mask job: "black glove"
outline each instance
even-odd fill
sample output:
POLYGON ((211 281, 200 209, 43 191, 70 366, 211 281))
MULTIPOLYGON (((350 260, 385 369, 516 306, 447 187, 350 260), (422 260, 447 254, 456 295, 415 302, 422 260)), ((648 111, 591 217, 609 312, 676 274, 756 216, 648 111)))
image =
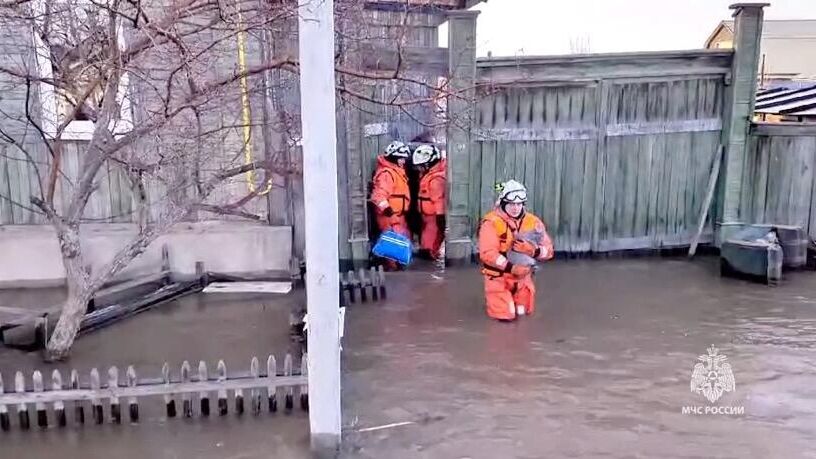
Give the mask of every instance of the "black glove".
POLYGON ((392 208, 389 206, 382 211, 383 215, 387 217, 391 217, 395 214, 392 208))

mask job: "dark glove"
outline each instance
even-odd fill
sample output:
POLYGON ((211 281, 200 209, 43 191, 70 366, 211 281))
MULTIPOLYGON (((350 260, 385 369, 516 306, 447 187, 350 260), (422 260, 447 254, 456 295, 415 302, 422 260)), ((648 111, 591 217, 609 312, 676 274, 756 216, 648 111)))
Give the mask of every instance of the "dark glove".
POLYGON ((392 208, 389 206, 382 210, 383 215, 387 217, 391 217, 395 214, 392 208))

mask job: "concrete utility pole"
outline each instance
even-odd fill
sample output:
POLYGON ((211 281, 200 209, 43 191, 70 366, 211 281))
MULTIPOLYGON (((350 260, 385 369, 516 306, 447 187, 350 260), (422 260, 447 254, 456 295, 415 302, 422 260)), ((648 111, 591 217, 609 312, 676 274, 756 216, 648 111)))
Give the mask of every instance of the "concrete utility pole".
POLYGON ((334 29, 333 0, 311 0, 302 3, 299 9, 299 33, 300 85, 305 207, 306 278, 308 325, 308 379, 310 403, 310 423, 313 448, 323 451, 339 447, 341 432, 339 299, 338 206, 334 56, 334 29))
POLYGON ((735 224, 741 220, 740 209, 740 201, 745 172, 745 158, 750 125, 754 111, 761 49, 761 40, 763 25, 764 9, 769 3, 738 3, 730 6, 735 19, 734 56, 732 64, 731 83, 726 90, 722 136, 725 153, 723 165, 723 196, 721 201, 720 227, 717 233, 717 245, 731 236, 735 224))

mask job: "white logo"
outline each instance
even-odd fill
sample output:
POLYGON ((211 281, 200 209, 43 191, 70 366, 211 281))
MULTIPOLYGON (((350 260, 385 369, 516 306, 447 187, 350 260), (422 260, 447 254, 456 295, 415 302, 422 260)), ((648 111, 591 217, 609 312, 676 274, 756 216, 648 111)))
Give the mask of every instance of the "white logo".
POLYGON ((708 350, 708 355, 702 355, 698 357, 699 363, 695 364, 691 378, 690 387, 692 393, 702 393, 710 403, 714 403, 722 396, 724 392, 731 392, 735 390, 735 381, 730 364, 726 361, 727 357, 725 355, 719 354, 719 350, 712 345, 708 350))

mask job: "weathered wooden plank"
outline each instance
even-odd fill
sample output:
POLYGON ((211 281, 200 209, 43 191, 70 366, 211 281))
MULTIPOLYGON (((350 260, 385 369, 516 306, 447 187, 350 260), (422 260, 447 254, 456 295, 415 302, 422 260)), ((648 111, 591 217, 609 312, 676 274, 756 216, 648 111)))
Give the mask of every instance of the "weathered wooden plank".
POLYGON ((722 121, 716 117, 711 119, 675 120, 666 121, 640 122, 627 123, 611 125, 606 128, 606 135, 611 136, 643 135, 652 134, 666 134, 679 133, 702 132, 711 132, 720 131, 722 127, 722 121))
POLYGON ((583 142, 583 162, 581 176, 580 207, 580 219, 578 223, 578 232, 581 243, 581 251, 590 251, 593 240, 593 231, 597 173, 598 151, 598 144, 596 140, 583 142))
MULTIPOLYGON (((19 426, 24 430, 28 430, 30 427, 30 419, 26 403, 32 403, 25 400, 15 402, 17 403, 17 410, 19 421, 19 426)), ((15 374, 15 379, 14 383, 16 396, 21 397, 26 395, 25 380, 22 372, 18 371, 15 374)), ((0 394, 0 404, 11 404, 15 401, 8 401, 4 400, 9 396, 0 394)))
POLYGON ((552 207, 548 205, 547 184, 548 165, 547 144, 543 142, 533 142, 532 147, 533 154, 535 161, 535 169, 537 177, 535 183, 535 187, 533 190, 535 204, 534 207, 534 213, 540 217, 547 226, 547 231, 550 232, 554 229, 549 226, 554 222, 552 215, 552 207))
POLYGON ((494 101, 493 120, 493 126, 496 128, 503 128, 508 125, 507 118, 507 112, 508 94, 507 90, 505 90, 496 93, 493 97, 494 101))
POLYGON ((756 122, 751 124, 750 129, 750 134, 758 136, 771 136, 778 137, 782 136, 803 137, 811 136, 816 138, 816 125, 809 123, 774 123, 756 122))
POLYGON ((507 103, 505 117, 505 124, 509 126, 520 126, 519 117, 520 100, 522 96, 520 90, 516 88, 508 88, 505 92, 507 103))
POLYGON ((543 140, 547 141, 590 140, 595 138, 597 130, 593 127, 585 126, 579 126, 575 127, 557 127, 535 128, 507 128, 479 129, 475 130, 476 141, 539 141, 543 140))
POLYGON ((496 99, 495 95, 487 94, 482 94, 478 103, 479 113, 479 123, 476 125, 481 128, 492 128, 495 124, 495 109, 496 99))
MULTIPOLYGON (((10 420, 7 407, 4 403, 0 403, 0 430, 6 432, 10 430, 10 420)), ((2 375, 0 372, 0 394, 5 393, 4 388, 2 375)))
POLYGON ((529 205, 531 209, 536 209, 539 204, 537 200, 538 197, 536 191, 538 178, 536 168, 537 164, 536 155, 536 142, 524 142, 523 154, 524 170, 523 182, 527 188, 530 201, 529 205))
MULTIPOLYGON (((65 427, 67 424, 67 420, 65 410, 65 406, 63 401, 56 401, 53 406, 57 424, 60 427, 65 427)), ((55 369, 52 373, 52 391, 63 390, 63 380, 60 371, 55 369)), ((1 389, 0 393, 2 393, 1 389)))
POLYGON ((696 232, 692 238, 689 253, 690 258, 694 256, 704 230, 706 220, 709 213, 721 167, 722 152, 718 151, 715 155, 711 169, 710 175, 704 198, 703 198, 699 215, 696 232))
MULTIPOLYGON (((524 183, 525 174, 526 162, 526 156, 527 146, 528 142, 513 142, 515 147, 515 165, 513 173, 513 177, 518 181, 524 183)), ((525 182, 525 186, 528 186, 525 182)))
MULTIPOLYGON (((469 161, 468 201, 468 213, 472 223, 475 225, 479 221, 481 208, 482 170, 482 149, 480 144, 476 142, 471 142, 468 153, 469 161)), ((475 227, 470 230, 475 231, 475 227)))
POLYGON ((108 371, 108 389, 113 389, 109 398, 111 417, 112 422, 115 424, 121 424, 121 412, 120 399, 115 393, 115 389, 119 387, 119 372, 117 366, 111 366, 108 371))
POLYGON ((492 209, 495 201, 495 184, 497 181, 495 170, 496 172, 497 152, 496 154, 497 142, 485 142, 481 144, 481 179, 480 202, 480 214, 482 215, 492 209))
POLYGON ((478 78, 480 83, 507 84, 518 82, 577 81, 589 81, 605 78, 689 76, 694 75, 726 75, 731 69, 731 53, 718 51, 683 51, 679 52, 608 54, 597 54, 585 56, 574 56, 491 58, 477 60, 478 78))
POLYGON ((555 225, 555 233, 557 240, 557 244, 565 250, 569 250, 567 237, 565 233, 569 232, 564 222, 564 218, 565 208, 562 202, 562 196, 564 193, 564 184, 570 179, 566 176, 565 165, 565 152, 566 142, 548 142, 549 157, 550 155, 552 165, 549 183, 551 183, 551 200, 553 211, 553 218, 552 220, 555 225))
POLYGON ((101 400, 102 397, 108 396, 115 392, 115 390, 107 390, 102 393, 99 371, 95 368, 93 368, 90 373, 90 384, 92 393, 90 399, 92 407, 92 414, 95 422, 98 426, 104 422, 104 415, 101 400))
MULTIPOLYGON (((139 410, 138 397, 133 396, 128 399, 129 411, 129 418, 132 423, 139 423, 139 410)), ((127 386, 132 388, 137 386, 137 375, 133 365, 127 367, 126 374, 126 380, 127 386)))

